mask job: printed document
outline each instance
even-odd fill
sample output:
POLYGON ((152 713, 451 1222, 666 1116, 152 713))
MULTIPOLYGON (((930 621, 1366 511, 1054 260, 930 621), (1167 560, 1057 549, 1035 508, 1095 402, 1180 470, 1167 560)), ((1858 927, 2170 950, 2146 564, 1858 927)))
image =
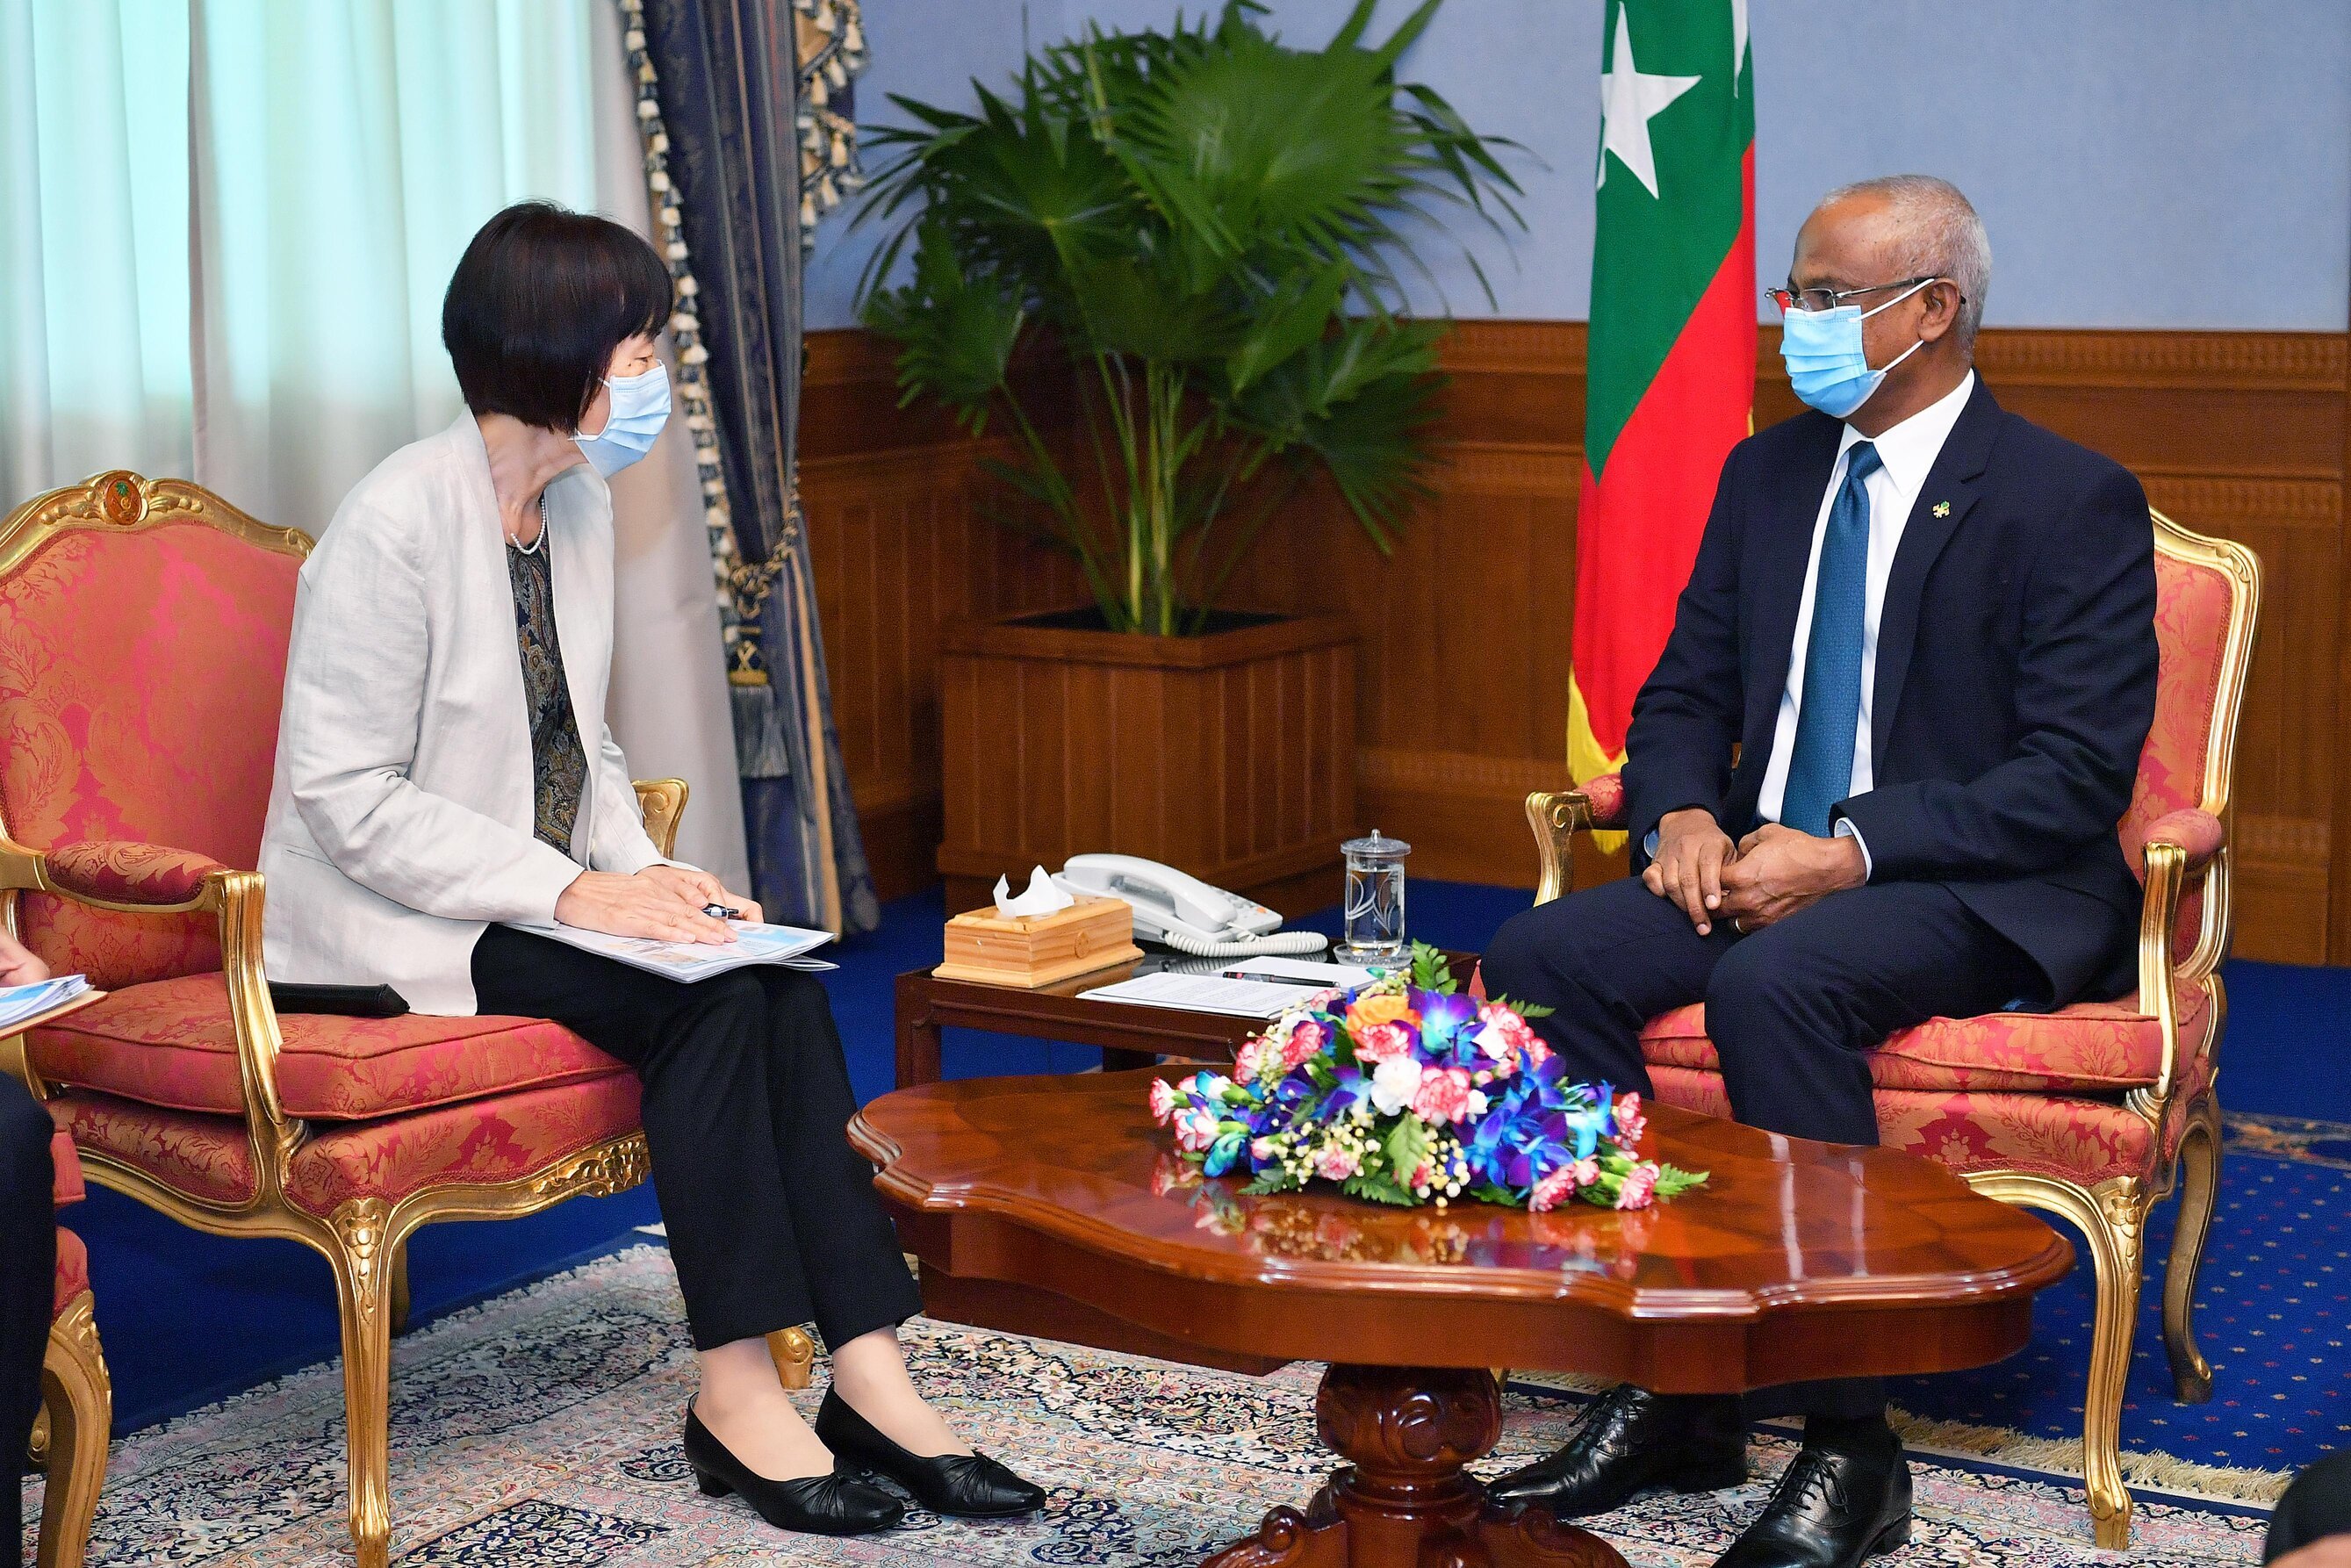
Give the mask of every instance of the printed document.
POLYGON ((833 964, 809 956, 814 949, 833 939, 829 932, 730 920, 734 941, 722 945, 619 936, 554 923, 517 924, 512 928, 555 940, 674 980, 689 983, 752 965, 773 965, 811 972, 833 969, 833 964))
POLYGON ((90 994, 91 988, 84 975, 73 974, 21 986, 0 988, 0 1034, 10 1032, 24 1023, 60 1012, 76 1000, 90 994))

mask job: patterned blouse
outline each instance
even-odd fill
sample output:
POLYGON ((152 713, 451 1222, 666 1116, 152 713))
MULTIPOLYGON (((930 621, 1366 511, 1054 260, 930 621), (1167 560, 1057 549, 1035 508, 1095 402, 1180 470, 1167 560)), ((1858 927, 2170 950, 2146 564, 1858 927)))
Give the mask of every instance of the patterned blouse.
POLYGON ((586 781, 588 764, 568 690, 554 612, 549 551, 544 548, 545 526, 542 522, 542 547, 528 553, 509 544, 507 553, 515 601, 518 643, 531 739, 535 790, 535 836, 568 855, 573 854, 573 834, 586 781))

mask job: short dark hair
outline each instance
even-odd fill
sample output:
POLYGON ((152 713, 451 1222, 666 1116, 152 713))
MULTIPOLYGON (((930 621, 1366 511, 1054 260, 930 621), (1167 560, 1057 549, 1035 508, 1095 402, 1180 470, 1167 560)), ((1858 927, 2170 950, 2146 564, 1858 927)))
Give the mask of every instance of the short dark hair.
POLYGON ((657 333, 671 311, 673 285, 665 265, 646 239, 608 218, 572 212, 549 202, 530 201, 509 205, 484 224, 459 260, 444 297, 441 331, 466 404, 475 415, 496 413, 567 435, 577 430, 618 346, 634 335, 657 333))

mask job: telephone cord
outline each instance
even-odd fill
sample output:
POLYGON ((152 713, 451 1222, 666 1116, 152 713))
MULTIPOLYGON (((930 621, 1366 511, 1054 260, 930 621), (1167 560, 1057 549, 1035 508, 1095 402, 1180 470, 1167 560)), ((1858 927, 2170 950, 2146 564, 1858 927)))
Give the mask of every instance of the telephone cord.
POLYGON ((1225 958, 1280 955, 1300 955, 1322 951, 1330 940, 1321 934, 1307 932, 1286 932, 1238 940, 1205 941, 1171 930, 1153 938, 1181 952, 1198 957, 1225 958))

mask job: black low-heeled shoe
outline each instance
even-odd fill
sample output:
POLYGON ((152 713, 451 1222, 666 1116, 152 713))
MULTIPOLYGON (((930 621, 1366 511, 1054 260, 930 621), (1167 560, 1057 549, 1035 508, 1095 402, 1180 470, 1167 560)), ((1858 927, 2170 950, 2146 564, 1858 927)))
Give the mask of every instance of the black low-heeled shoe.
POLYGON ((993 1459, 980 1454, 921 1457, 908 1452, 859 1415, 834 1389, 827 1389, 813 1429, 842 1465, 873 1471, 903 1486, 927 1510, 945 1516, 984 1519, 1013 1517, 1035 1511, 1046 1502, 1047 1493, 993 1459))
POLYGON ((689 1403, 684 1435, 684 1450, 704 1496, 740 1495, 769 1524, 786 1531, 835 1536, 861 1535, 886 1530, 899 1523, 905 1512, 902 1503, 881 1489, 840 1472, 781 1481, 761 1477, 742 1463, 702 1422, 689 1403))

